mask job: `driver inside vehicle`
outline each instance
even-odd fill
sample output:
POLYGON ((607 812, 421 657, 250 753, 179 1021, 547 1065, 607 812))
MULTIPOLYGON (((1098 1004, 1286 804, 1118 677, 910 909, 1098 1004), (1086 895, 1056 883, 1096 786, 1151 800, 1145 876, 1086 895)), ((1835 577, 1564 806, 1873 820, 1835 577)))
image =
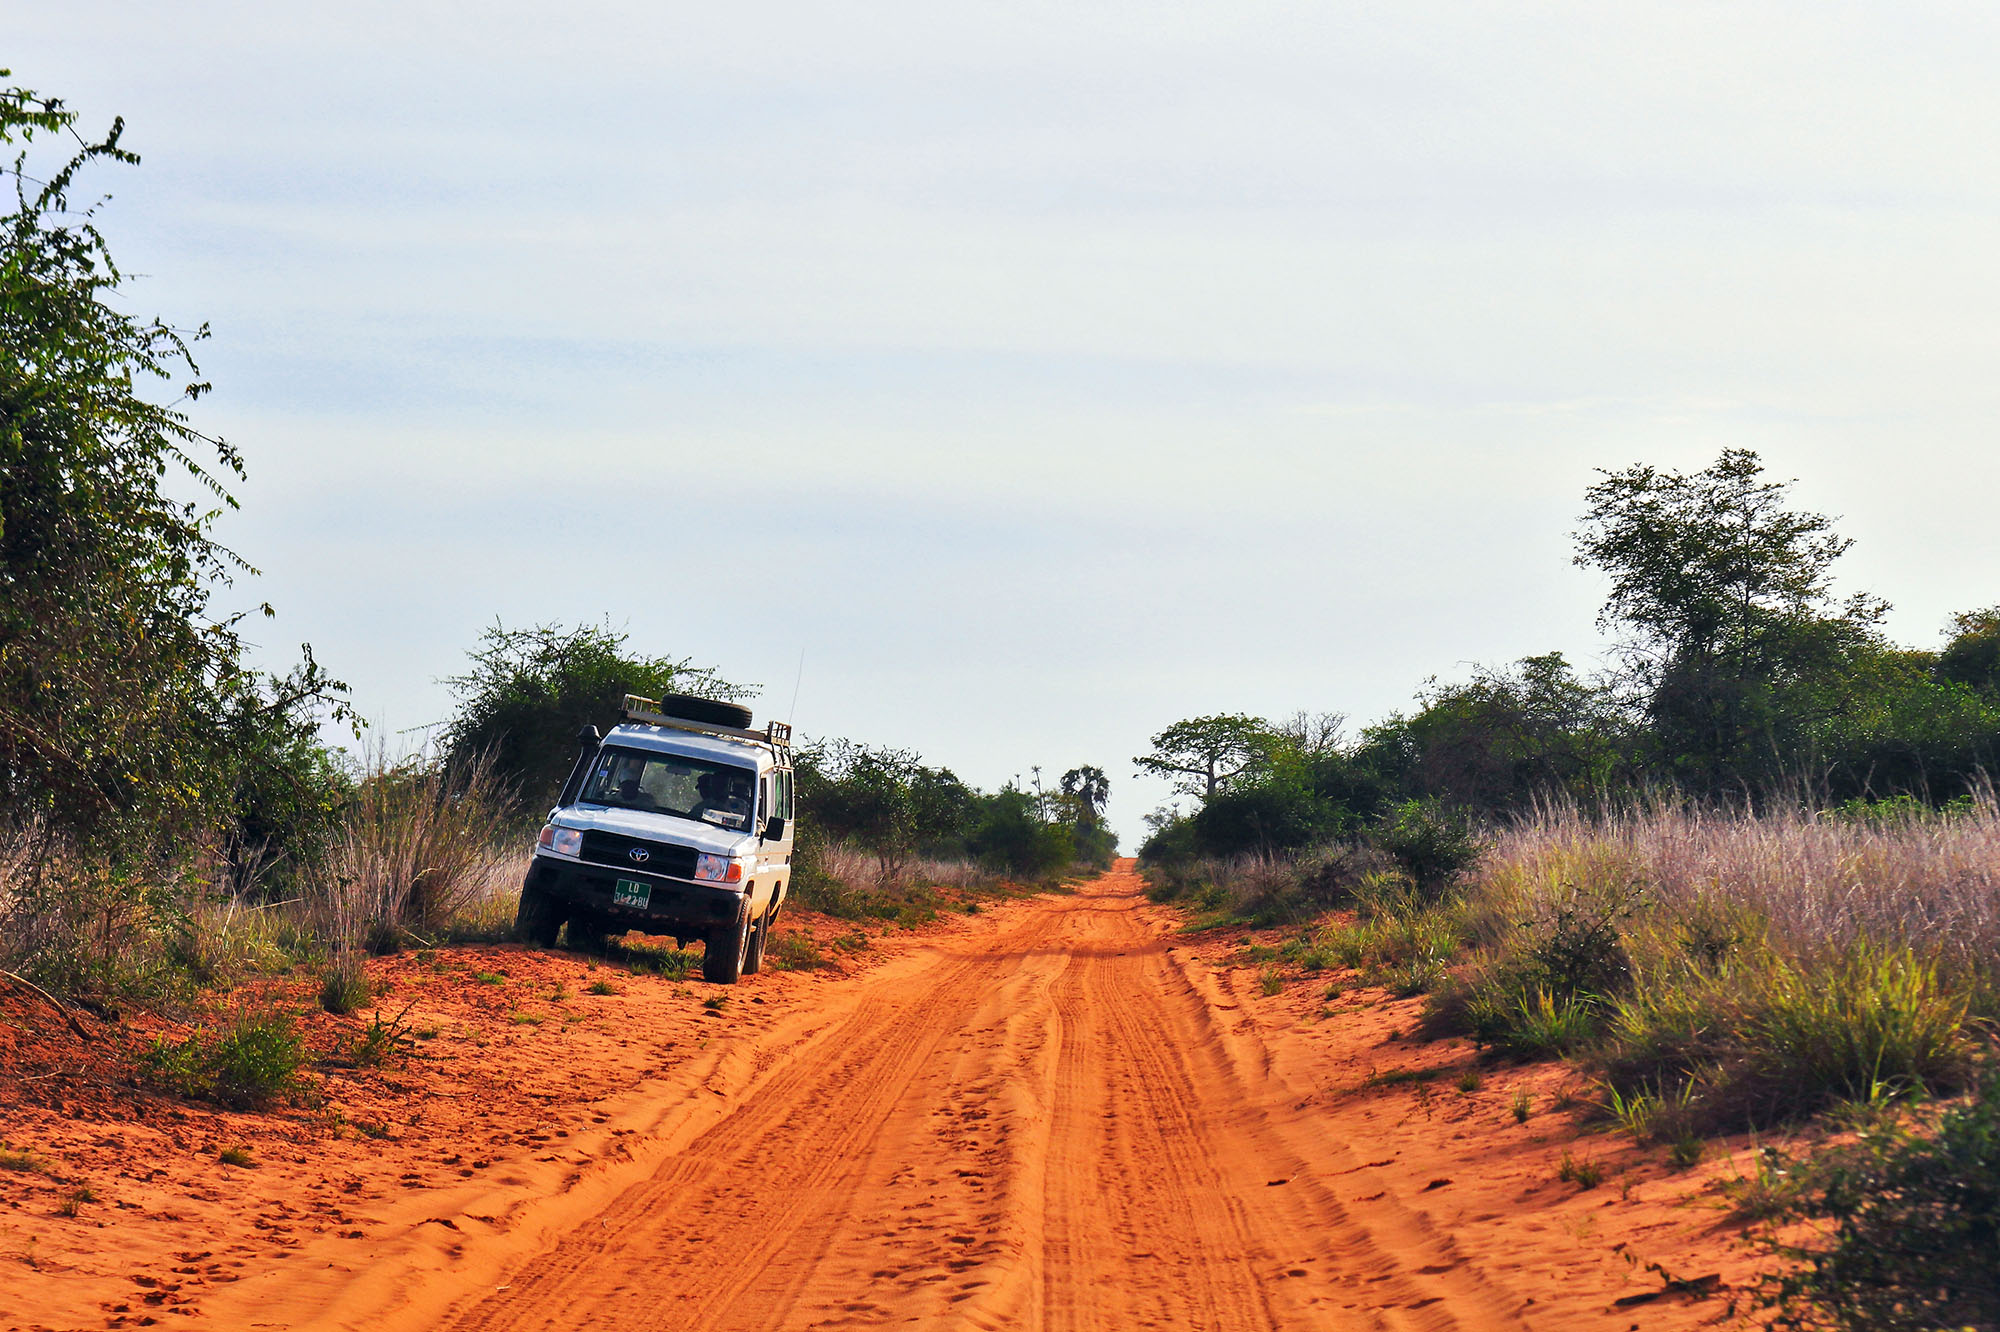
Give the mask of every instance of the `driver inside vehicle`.
POLYGON ((740 826, 747 820, 750 812, 750 781, 748 776, 731 775, 727 777, 715 772, 705 772, 696 780, 700 799, 689 814, 708 821, 740 826))

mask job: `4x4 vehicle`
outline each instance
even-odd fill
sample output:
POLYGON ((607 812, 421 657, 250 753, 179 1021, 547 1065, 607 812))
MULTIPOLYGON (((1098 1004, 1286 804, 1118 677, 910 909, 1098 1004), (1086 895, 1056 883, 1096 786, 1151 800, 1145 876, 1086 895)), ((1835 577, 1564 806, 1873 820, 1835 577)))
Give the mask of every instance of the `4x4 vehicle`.
POLYGON ((790 726, 772 721, 762 732, 749 729, 750 712, 738 705, 684 696, 655 700, 626 696, 624 722, 601 737, 594 726, 580 734, 581 752, 539 839, 520 897, 515 934, 525 942, 551 947, 566 921, 571 945, 600 950, 609 936, 632 930, 673 936, 679 945, 704 940, 704 979, 726 985, 759 970, 767 940, 786 898, 794 840, 790 726))

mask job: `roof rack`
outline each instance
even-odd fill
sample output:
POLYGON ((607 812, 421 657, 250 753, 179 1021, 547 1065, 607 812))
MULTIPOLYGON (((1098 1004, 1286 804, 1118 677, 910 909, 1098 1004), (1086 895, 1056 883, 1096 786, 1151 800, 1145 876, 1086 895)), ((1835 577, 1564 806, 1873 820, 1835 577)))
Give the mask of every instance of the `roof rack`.
POLYGON ((693 720, 663 713, 661 701, 628 694, 623 698, 622 713, 626 721, 696 733, 725 736, 765 744, 789 758, 792 741, 792 727, 787 723, 772 721, 761 731, 693 720))

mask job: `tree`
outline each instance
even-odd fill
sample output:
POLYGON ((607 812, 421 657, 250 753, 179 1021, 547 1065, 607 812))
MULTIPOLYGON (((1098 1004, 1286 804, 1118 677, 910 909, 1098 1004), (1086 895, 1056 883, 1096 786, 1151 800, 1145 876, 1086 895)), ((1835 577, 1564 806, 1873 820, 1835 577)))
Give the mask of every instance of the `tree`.
POLYGON ((1611 693, 1578 679, 1561 652, 1519 660, 1511 670, 1477 669, 1468 682, 1448 685, 1431 684, 1419 697, 1420 709, 1410 717, 1395 716, 1369 734, 1374 744, 1398 749, 1402 781, 1412 793, 1440 799, 1458 808, 1494 813, 1522 809, 1551 794, 1583 798, 1604 794, 1626 761, 1628 724, 1611 693))
POLYGON ((1700 473, 1684 474, 1640 465, 1605 476, 1585 493, 1590 506, 1576 535, 1576 563, 1608 573, 1612 586, 1599 623, 1624 635, 1620 650, 1627 684, 1648 714, 1659 757, 1680 781, 1709 792, 1779 780, 1796 733, 1809 721, 1796 710, 1826 696, 1813 694, 1810 685, 1851 649, 1874 647, 1884 603, 1863 595, 1836 606, 1830 594, 1830 567, 1851 544, 1834 534, 1830 517, 1786 509, 1788 483, 1767 481, 1755 452, 1731 448, 1700 473))
POLYGON ((247 668, 236 619, 211 615, 212 591, 250 567, 213 537, 214 518, 236 505, 225 485, 244 476, 242 458, 230 444, 197 429, 185 408, 209 391, 190 350, 208 333, 126 315, 111 303, 124 281, 91 209, 74 210, 70 201, 80 172, 98 162, 137 165, 139 157, 122 146, 123 120, 94 142, 77 134, 75 112, 26 88, 0 89, 0 142, 24 144, 11 166, 15 207, 0 222, 0 806, 72 837, 171 847, 183 857, 228 817, 249 774, 289 770, 287 754, 310 742, 321 709, 341 707, 342 689, 310 657, 282 681, 247 668), (27 146, 38 135, 72 135, 82 147, 39 183, 29 174, 27 146), (175 472, 197 484, 215 507, 175 500, 166 485, 175 472), (177 383, 178 393, 163 405, 141 389, 177 383))
POLYGON ((1263 719, 1241 714, 1223 714, 1178 721, 1151 739, 1152 752, 1132 760, 1142 771, 1175 779, 1174 791, 1208 801, 1264 759, 1269 749, 1269 728, 1263 719))
POLYGON ((444 733, 444 747, 453 761, 463 763, 479 753, 492 752, 497 772, 516 786, 522 813, 544 811, 553 803, 578 754, 577 735, 587 725, 606 727, 617 723, 624 696, 629 693, 652 697, 679 692, 734 702, 755 696, 756 687, 726 682, 713 668, 693 666, 690 659, 626 654, 627 634, 604 625, 564 628, 559 623, 512 630, 495 621, 470 654, 472 670, 448 680, 458 706, 444 733))
POLYGON ((1937 672, 1941 678, 1970 687, 1990 696, 2000 697, 2000 605, 1953 616, 1952 637, 1937 659, 1937 672))
POLYGON ((1060 788, 1063 798, 1071 813, 1071 821, 1079 827, 1094 827, 1101 821, 1108 798, 1110 787, 1109 779, 1102 770, 1090 765, 1085 765, 1066 771, 1060 780, 1060 788))

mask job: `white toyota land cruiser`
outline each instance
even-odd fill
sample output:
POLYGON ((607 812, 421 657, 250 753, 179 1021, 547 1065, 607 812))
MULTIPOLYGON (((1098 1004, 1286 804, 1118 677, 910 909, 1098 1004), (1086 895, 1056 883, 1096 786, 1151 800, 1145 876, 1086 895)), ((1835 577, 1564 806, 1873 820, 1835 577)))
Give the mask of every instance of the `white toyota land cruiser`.
POLYGON ((626 696, 624 722, 600 738, 594 726, 579 735, 582 751, 540 836, 520 897, 515 933, 522 941, 548 948, 567 921, 571 946, 600 950, 609 936, 631 930, 674 936, 682 948, 695 938, 705 941, 703 973, 707 981, 726 984, 759 970, 766 944, 786 897, 794 832, 790 727, 775 721, 753 732, 747 708, 683 695, 654 700, 626 696))

